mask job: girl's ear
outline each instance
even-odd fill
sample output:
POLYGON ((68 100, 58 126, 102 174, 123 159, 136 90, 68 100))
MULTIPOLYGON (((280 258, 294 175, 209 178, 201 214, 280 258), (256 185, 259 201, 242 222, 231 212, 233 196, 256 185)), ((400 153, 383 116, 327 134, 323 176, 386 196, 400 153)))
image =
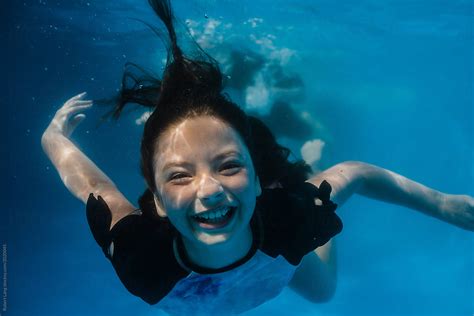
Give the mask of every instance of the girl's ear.
POLYGON ((259 178, 260 177, 256 176, 255 185, 256 196, 258 197, 259 196, 262 194, 262 189, 260 183, 259 178))
POLYGON ((156 211, 157 209, 158 216, 162 217, 163 218, 167 217, 166 211, 165 211, 159 198, 154 194, 153 194, 155 205, 156 211))

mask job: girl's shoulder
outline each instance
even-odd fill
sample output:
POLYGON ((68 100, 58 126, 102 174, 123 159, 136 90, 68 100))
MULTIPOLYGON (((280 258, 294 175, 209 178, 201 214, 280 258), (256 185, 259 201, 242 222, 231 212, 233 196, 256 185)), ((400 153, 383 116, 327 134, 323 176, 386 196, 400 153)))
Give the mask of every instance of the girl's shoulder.
POLYGON ((335 212, 337 206, 329 198, 330 186, 327 182, 319 188, 305 181, 299 186, 290 189, 282 188, 264 189, 262 194, 258 199, 254 222, 260 221, 262 229, 260 236, 260 248, 266 253, 273 256, 281 255, 294 265, 298 265, 304 255, 325 244, 342 230, 342 221, 335 212), (317 204, 316 200, 322 203, 317 204))
POLYGON ((167 223, 146 217, 141 210, 137 210, 124 217, 109 230, 110 224, 109 215, 110 211, 106 203, 102 201, 89 199, 87 206, 87 215, 89 226, 94 237, 105 255, 111 262, 118 276, 127 289, 132 293, 150 304, 155 304, 168 294, 176 283, 186 276, 190 273, 183 269, 176 260, 173 251, 173 233, 167 223))

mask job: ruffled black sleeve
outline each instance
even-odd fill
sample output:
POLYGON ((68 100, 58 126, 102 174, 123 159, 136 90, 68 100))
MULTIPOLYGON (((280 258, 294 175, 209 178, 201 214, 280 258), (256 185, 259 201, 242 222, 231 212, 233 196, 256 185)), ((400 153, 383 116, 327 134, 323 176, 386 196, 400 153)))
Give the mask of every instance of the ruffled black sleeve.
POLYGON ((118 276, 129 292, 141 298, 149 304, 155 304, 170 292, 174 285, 188 274, 177 262, 173 253, 172 243, 173 237, 171 232, 157 222, 142 215, 140 211, 124 217, 109 231, 111 220, 111 213, 105 201, 99 195, 97 199, 91 194, 87 202, 86 214, 89 225, 94 238, 102 249, 106 257, 111 261, 118 276))
POLYGON ((331 187, 328 182, 323 181, 319 188, 309 183, 305 182, 298 187, 290 190, 284 188, 266 189, 259 198, 257 202, 257 207, 263 226, 263 237, 261 248, 264 252, 273 257, 281 255, 294 265, 298 265, 305 255, 328 242, 332 237, 341 232, 343 226, 342 222, 335 212, 337 205, 330 200, 331 187), (322 205, 315 204, 316 198, 320 200, 322 205))

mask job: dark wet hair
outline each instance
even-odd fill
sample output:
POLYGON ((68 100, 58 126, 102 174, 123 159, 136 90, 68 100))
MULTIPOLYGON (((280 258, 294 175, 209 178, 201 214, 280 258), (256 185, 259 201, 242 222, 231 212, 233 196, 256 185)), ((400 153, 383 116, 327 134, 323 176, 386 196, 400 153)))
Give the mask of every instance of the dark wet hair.
POLYGON ((185 56, 178 44, 176 32, 173 24, 174 20, 169 0, 149 0, 150 5, 166 27, 169 40, 169 47, 167 63, 161 80, 157 78, 137 65, 131 63, 127 64, 122 80, 122 85, 113 114, 115 118, 119 117, 125 105, 130 102, 154 109, 145 124, 141 145, 141 170, 147 184, 148 188, 139 200, 140 207, 145 214, 156 217, 152 191, 156 193, 156 185, 154 180, 153 159, 157 144, 158 137, 169 127, 187 118, 207 115, 218 118, 232 126, 239 134, 248 148, 257 174, 263 188, 278 182, 284 187, 290 188, 302 183, 311 174, 311 167, 302 161, 289 162, 290 150, 278 144, 271 132, 265 124, 257 118, 249 116, 223 93, 223 76, 216 61, 196 45, 200 57, 192 59, 185 56))

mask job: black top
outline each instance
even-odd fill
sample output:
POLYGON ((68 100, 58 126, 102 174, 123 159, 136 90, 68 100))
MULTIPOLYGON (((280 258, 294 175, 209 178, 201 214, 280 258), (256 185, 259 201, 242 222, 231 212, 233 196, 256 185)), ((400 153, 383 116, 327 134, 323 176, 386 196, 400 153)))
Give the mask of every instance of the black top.
POLYGON ((200 274, 223 272, 234 268, 248 261, 258 249, 274 258, 281 254, 290 264, 298 265, 304 255, 323 245, 342 230, 342 222, 335 212, 337 205, 329 200, 331 186, 324 180, 319 189, 308 182, 291 191, 283 188, 265 189, 258 199, 255 211, 250 224, 253 232, 253 246, 245 257, 226 267, 218 269, 210 269, 197 266, 188 260, 179 234, 166 219, 151 218, 140 211, 136 211, 118 221, 110 231, 111 213, 107 205, 100 195, 97 199, 91 193, 87 202, 87 219, 94 238, 101 247, 106 257, 111 261, 116 272, 122 282, 129 291, 150 304, 156 304, 169 293, 177 282, 187 276, 190 272, 178 263, 173 250, 173 240, 176 236, 178 255, 185 265, 200 274), (322 201, 322 205, 316 205, 314 200, 317 196, 322 201), (113 255, 109 255, 109 248, 113 240, 113 255))

